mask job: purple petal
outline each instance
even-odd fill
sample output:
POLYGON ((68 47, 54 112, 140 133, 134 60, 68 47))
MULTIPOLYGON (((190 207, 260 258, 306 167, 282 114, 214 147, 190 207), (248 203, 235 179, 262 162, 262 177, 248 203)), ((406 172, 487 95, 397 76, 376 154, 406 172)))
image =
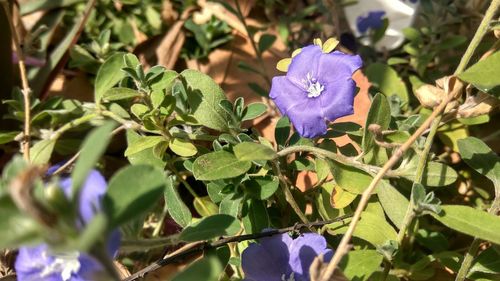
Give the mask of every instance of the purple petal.
POLYGON ((327 120, 332 121, 338 118, 345 116, 350 115, 354 113, 353 105, 354 101, 354 96, 356 89, 354 81, 350 77, 343 81, 337 81, 325 84, 326 92, 318 97, 322 111, 322 117, 327 120), (330 91, 329 89, 335 89, 330 91))
POLYGON ((315 233, 306 233, 293 240, 290 249, 290 266, 292 267, 292 271, 295 272, 296 276, 304 280, 309 280, 309 268, 313 261, 315 257, 320 254, 324 254, 324 260, 328 261, 331 259, 333 252, 329 249, 327 247, 326 241, 323 236, 315 233))
POLYGON ((322 109, 320 105, 320 99, 316 98, 309 98, 305 103, 289 108, 287 114, 298 133, 303 137, 312 138, 323 135, 327 132, 327 127, 325 121, 323 117, 325 114, 322 109))
POLYGON ((313 77, 318 78, 318 65, 321 57, 323 53, 321 48, 316 45, 309 45, 302 48, 301 52, 293 58, 287 72, 286 77, 293 83, 298 87, 302 87, 303 83, 302 82, 307 76, 309 74, 313 77))
POLYGON ((318 69, 319 77, 321 80, 321 82, 330 82, 336 80, 342 80, 346 78, 351 78, 352 74, 357 70, 362 67, 363 63, 361 57, 358 55, 351 55, 345 54, 339 51, 335 51, 328 54, 324 54, 319 61, 318 69))
POLYGON ((298 87, 294 84, 288 80, 286 76, 277 76, 272 79, 272 84, 270 92, 270 96, 273 100, 283 115, 287 115, 287 112, 289 108, 299 104, 305 103, 308 99, 307 94, 304 90, 298 87))
POLYGON ((384 13, 386 12, 379 10, 375 11, 371 11, 366 15, 359 16, 356 21, 358 31, 361 33, 365 33, 368 29, 377 29, 382 27, 383 23, 382 17, 386 14, 384 13))
POLYGON ((288 275, 291 271, 289 264, 289 255, 288 248, 292 241, 288 234, 282 234, 260 239, 259 244, 252 244, 243 251, 241 258, 242 268, 245 274, 246 279, 256 281, 280 281, 283 274, 288 275))
POLYGON ((87 178, 80 191, 79 200, 79 208, 80 214, 83 219, 84 223, 88 223, 102 208, 102 198, 105 193, 107 188, 107 184, 103 176, 96 170, 92 170, 87 177, 87 178))

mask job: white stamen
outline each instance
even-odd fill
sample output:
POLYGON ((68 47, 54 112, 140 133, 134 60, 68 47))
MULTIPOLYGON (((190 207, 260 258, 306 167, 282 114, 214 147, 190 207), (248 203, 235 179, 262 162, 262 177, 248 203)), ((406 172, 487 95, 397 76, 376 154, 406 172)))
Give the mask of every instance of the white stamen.
POLYGON ((311 73, 307 73, 306 79, 303 79, 302 82, 305 88, 308 93, 308 97, 311 98, 320 96, 323 90, 324 90, 324 86, 319 83, 316 78, 312 77, 311 73))
MULTIPOLYGON (((61 254, 63 253, 51 254, 56 257, 51 264, 46 265, 40 274, 40 277, 43 278, 55 273, 60 273, 61 277, 63 281, 67 281, 71 279, 72 275, 77 273, 81 266, 79 260, 78 261, 79 253, 77 252, 72 252, 68 253, 61 254)), ((44 257, 48 253, 43 252, 44 257)))

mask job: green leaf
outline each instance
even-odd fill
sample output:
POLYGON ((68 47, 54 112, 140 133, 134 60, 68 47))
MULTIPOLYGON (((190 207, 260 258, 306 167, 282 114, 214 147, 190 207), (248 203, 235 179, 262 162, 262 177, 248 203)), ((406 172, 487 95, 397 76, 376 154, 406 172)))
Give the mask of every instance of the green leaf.
POLYGON ((258 44, 258 48, 261 53, 265 52, 268 49, 272 46, 276 39, 276 36, 269 34, 263 34, 260 38, 258 44))
POLYGON ((245 109, 242 119, 242 121, 251 120, 252 120, 260 116, 266 112, 267 111, 267 107, 265 104, 261 103, 250 103, 245 109))
POLYGON ((498 274, 500 271, 500 254, 494 245, 492 246, 482 252, 476 257, 472 266, 469 271, 469 276, 475 272, 480 272, 494 274, 498 274))
POLYGON ((96 164, 99 159, 105 151, 111 138, 111 133, 116 124, 110 120, 99 127, 92 130, 85 139, 82 144, 80 150, 80 155, 76 162, 71 176, 72 180, 72 184, 73 194, 77 194, 80 188, 85 181, 90 171, 96 164))
POLYGON ((195 155, 197 152, 197 148, 190 141, 182 139, 176 138, 174 138, 170 140, 169 147, 174 153, 180 156, 187 157, 195 155))
POLYGON ((399 76, 397 72, 391 67, 387 65, 380 63, 373 63, 368 66, 365 72, 367 76, 369 81, 381 91, 385 96, 389 97, 393 95, 397 95, 401 100, 404 107, 406 107, 409 101, 409 95, 406 86, 403 81, 399 76))
MULTIPOLYGON (((487 92, 496 87, 500 85, 500 75, 498 75, 500 68, 500 51, 495 52, 495 53, 483 60, 481 60, 467 69, 462 73, 457 76, 464 81, 473 85, 482 91, 487 92)), ((496 96, 499 97, 498 93, 496 96)))
POLYGON ((270 176, 265 176, 263 177, 253 177, 249 180, 244 182, 245 187, 245 191, 252 197, 257 199, 264 200, 270 197, 275 193, 279 186, 279 182, 277 178, 270 176))
MULTIPOLYGON (((106 234, 108 222, 107 217, 102 213, 97 213, 85 227, 79 236, 77 241, 76 250, 83 252, 87 252, 91 250, 103 237, 106 237, 106 234)), ((106 241, 100 241, 103 242, 108 242, 106 241)))
POLYGON ((166 184, 164 192, 165 202, 167 206, 168 211, 173 220, 181 226, 185 227, 191 222, 192 218, 191 212, 184 202, 183 202, 178 193, 174 185, 174 181, 172 177, 167 177, 166 184))
POLYGON ((242 161, 238 159, 231 153, 224 151, 218 151, 205 154, 197 158, 193 164, 193 173, 194 177, 198 180, 215 180, 219 179, 232 178, 243 174, 250 169, 252 165, 250 161, 242 161))
POLYGON ((369 185, 373 179, 370 175, 363 171, 359 169, 354 167, 341 164, 337 162, 330 161, 332 168, 332 174, 335 180, 340 187, 352 193, 358 194, 362 194, 369 185))
POLYGON ((0 229, 3 229, 0 232, 0 249, 12 248, 16 248, 21 245, 34 244, 42 241, 36 222, 24 214, 19 211, 9 196, 5 195, 0 196, 0 229))
POLYGON ((330 173, 330 168, 328 162, 325 160, 320 158, 316 158, 318 159, 315 159, 315 170, 317 175, 318 181, 323 181, 327 178, 330 173))
POLYGON ((58 1, 36 0, 31 0, 20 5, 20 12, 22 16, 33 13, 39 11, 52 10, 50 9, 61 8, 66 7, 80 2, 84 2, 84 0, 62 0, 58 1))
POLYGON ((203 217, 206 217, 214 215, 219 213, 219 208, 216 204, 212 202, 209 196, 202 196, 204 197, 200 197, 194 198, 193 202, 193 206, 198 213, 203 217))
POLYGON ((119 170, 111 179, 109 183, 107 192, 104 197, 104 209, 110 220, 111 227, 116 227, 130 220, 144 212, 155 204, 161 196, 165 186, 165 179, 163 171, 155 167, 144 165, 138 165, 134 166, 128 166, 119 170))
POLYGON ((338 209, 342 209, 346 207, 352 203, 357 196, 357 194, 352 193, 344 189, 337 185, 334 185, 334 187, 332 191, 332 195, 330 198, 330 203, 333 208, 338 209))
POLYGON ((225 265, 222 264, 218 257, 214 254, 208 254, 208 255, 194 262, 184 269, 178 273, 173 277, 172 281, 189 281, 198 280, 215 281, 219 280, 219 277, 222 273, 224 269, 225 265))
POLYGON ((362 143, 362 149, 365 154, 377 147, 378 147, 375 142, 375 137, 372 132, 368 129, 371 124, 375 124, 379 125, 382 131, 387 129, 391 120, 390 107, 389 103, 386 97, 379 93, 374 97, 370 109, 368 113, 365 125, 362 143))
POLYGON ((436 219, 448 227, 455 230, 477 238, 489 241, 500 245, 500 217, 488 213, 468 206, 452 205, 441 205, 442 211, 440 214, 430 214, 436 219))
POLYGON ((107 90, 104 94, 102 98, 104 100, 108 101, 112 101, 128 99, 136 97, 141 96, 141 93, 133 89, 127 88, 118 87, 116 88, 112 88, 107 90))
MULTIPOLYGON (((458 176, 454 169, 444 164, 437 162, 428 162, 425 168, 422 180, 422 184, 425 186, 436 187, 449 185, 455 182, 458 176)), ((399 176, 403 177, 411 181, 414 181, 415 177, 417 161, 413 161, 411 163, 394 171, 399 176)), ((416 157, 413 159, 417 160, 416 157)))
POLYGON ((462 45, 466 42, 467 42, 467 37, 466 37, 462 35, 451 35, 440 42, 440 43, 437 47, 437 49, 442 50, 446 50, 456 48, 462 45))
POLYGON ((257 143, 251 142, 244 142, 235 146, 233 149, 235 156, 241 161, 249 161, 268 160, 273 160, 276 156, 276 152, 271 148, 265 145, 257 143))
POLYGON ((96 76, 95 83, 94 99, 97 104, 99 104, 105 93, 121 80, 125 77, 125 73, 121 70, 124 66, 124 53, 118 52, 109 57, 101 66, 98 71, 96 76))
POLYGON ((146 136, 142 137, 142 136, 130 144, 129 145, 123 154, 127 157, 142 151, 146 149, 154 147, 154 146, 163 141, 165 141, 165 138, 161 136, 146 136))
POLYGON ((20 132, 15 131, 13 132, 0 132, 0 144, 3 144, 11 142, 15 140, 15 138, 20 132))
POLYGON ((331 203, 331 199, 333 191, 336 186, 333 182, 327 182, 320 186, 320 192, 317 193, 316 200, 315 204, 321 217, 325 220, 330 220, 336 218, 339 214, 339 210, 333 208, 331 203))
POLYGON ((242 218, 242 222, 246 233, 248 234, 257 233, 261 233, 263 229, 270 228, 270 221, 266 206, 264 201, 254 199, 250 199, 244 202, 241 214, 242 218))
POLYGON ((409 204, 409 200, 404 196, 395 188, 387 182, 383 181, 382 180, 382 184, 378 187, 377 196, 386 214, 395 226, 400 229, 403 223, 407 208, 409 204))
MULTIPOLYGON (((389 223, 385 221, 385 217, 381 217, 371 213, 364 211, 353 234, 354 237, 360 238, 366 241, 375 246, 379 246, 383 245, 386 241, 391 240, 397 241, 397 234, 393 227, 389 223)), ((351 219, 347 219, 346 223, 342 222, 338 222, 328 225, 328 228, 336 233, 344 233, 347 231, 349 223, 351 219)))
POLYGON ((243 194, 241 193, 235 193, 227 195, 220 203, 219 208, 219 213, 221 214, 225 214, 230 215, 234 217, 239 217, 240 210, 241 204, 244 198, 243 194))
MULTIPOLYGON (((153 152, 153 147, 151 147, 130 155, 127 158, 131 164, 136 165, 143 164, 147 165, 151 165, 163 169, 167 163, 160 158, 153 152)), ((129 146, 144 137, 142 137, 133 130, 127 130, 126 134, 127 142, 129 146)))
POLYGON ((228 123, 231 119, 230 117, 219 105, 222 100, 226 100, 226 97, 222 89, 207 75, 197 71, 188 69, 183 71, 180 75, 184 78, 189 89, 188 94, 188 101, 191 107, 194 116, 199 123, 209 128, 224 132, 229 130, 228 123))
POLYGON ((187 242, 191 242, 203 240, 207 240, 218 237, 223 236, 227 236, 234 235, 240 230, 240 226, 238 221, 233 217, 229 215, 221 214, 217 214, 209 217, 205 217, 187 226, 182 232, 179 238, 187 242))
POLYGON ((494 152, 481 140, 477 138, 471 137, 466 138, 458 140, 458 145, 459 151, 463 160, 471 167, 479 173, 489 178, 493 183, 496 189, 499 190, 500 188, 500 157, 494 152))
POLYGON ((358 250, 356 251, 349 251, 345 257, 340 262, 339 266, 342 270, 343 274, 350 280, 356 280, 358 281, 369 280, 370 277, 374 272, 379 271, 380 267, 383 257, 375 250, 358 250))
POLYGON ((290 128, 291 130, 290 120, 286 117, 281 117, 276 124, 275 131, 275 135, 274 133, 276 143, 279 145, 284 146, 289 138, 290 136, 290 128))
POLYGON ((55 146, 56 140, 48 139, 44 140, 42 140, 34 144, 30 149, 30 161, 34 164, 40 165, 45 164, 49 161, 55 146))

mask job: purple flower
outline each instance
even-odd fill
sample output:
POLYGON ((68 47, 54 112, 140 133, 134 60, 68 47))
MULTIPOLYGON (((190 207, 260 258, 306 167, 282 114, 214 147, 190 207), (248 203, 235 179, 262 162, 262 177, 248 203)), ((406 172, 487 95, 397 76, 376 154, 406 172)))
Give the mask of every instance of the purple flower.
POLYGON ((358 16, 357 21, 356 19, 357 28, 360 33, 364 33, 369 29, 377 29, 382 27, 383 25, 383 19, 382 19, 385 14, 385 11, 379 10, 375 11, 371 11, 366 15, 358 16))
POLYGON ((245 280, 252 281, 278 281, 287 280, 304 281, 309 280, 309 268, 316 256, 323 254, 325 263, 329 261, 333 255, 333 251, 327 248, 326 242, 323 236, 313 233, 306 233, 293 240, 286 232, 285 234, 277 235, 260 239, 258 244, 252 244, 242 252, 241 262, 243 270, 245 274, 245 280))
MULTIPOLYGON (((105 272, 103 267, 99 262, 89 255, 84 253, 75 252, 55 252, 45 244, 40 245, 20 248, 15 264, 16 273, 19 281, 41 280, 44 281, 89 281, 98 280, 105 272)), ((107 188, 106 182, 102 175, 96 170, 92 170, 89 174, 81 190, 79 198, 79 214, 83 221, 76 224, 81 227, 90 222, 95 215, 102 210, 101 202, 107 188)), ((108 238, 107 249, 109 256, 114 256, 119 248, 120 238, 120 234, 118 230, 114 230, 108 238)), ((59 185, 69 199, 71 195, 71 179, 69 177, 60 179, 59 185)), ((51 174, 59 167, 55 166, 49 169, 48 174, 51 174)))
POLYGON ((355 84, 352 78, 352 73, 362 66, 361 58, 357 55, 348 55, 338 51, 330 53, 324 53, 320 47, 315 45, 310 45, 303 48, 300 53, 293 58, 287 72, 286 76, 273 77, 270 95, 283 115, 288 116, 299 134, 303 137, 312 138, 323 135, 327 132, 326 121, 333 121, 340 117, 353 114, 353 104, 355 92, 355 84))

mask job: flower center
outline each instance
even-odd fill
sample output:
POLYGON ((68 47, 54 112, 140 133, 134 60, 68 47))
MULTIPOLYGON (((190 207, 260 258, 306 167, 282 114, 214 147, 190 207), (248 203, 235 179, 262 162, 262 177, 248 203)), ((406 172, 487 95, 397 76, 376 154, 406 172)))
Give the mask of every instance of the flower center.
MULTIPOLYGON (((43 278, 55 273, 60 273, 62 281, 66 281, 70 280, 72 275, 77 273, 80 269, 81 265, 78 259, 80 253, 76 252, 63 253, 51 254, 55 257, 53 261, 44 268, 40 275, 43 278)), ((48 255, 48 252, 43 252, 43 255, 48 255)))
POLYGON ((320 96, 323 90, 324 90, 324 86, 319 83, 316 78, 312 77, 311 73, 307 73, 306 79, 303 79, 302 82, 307 92, 307 96, 310 98, 316 97, 320 96))

